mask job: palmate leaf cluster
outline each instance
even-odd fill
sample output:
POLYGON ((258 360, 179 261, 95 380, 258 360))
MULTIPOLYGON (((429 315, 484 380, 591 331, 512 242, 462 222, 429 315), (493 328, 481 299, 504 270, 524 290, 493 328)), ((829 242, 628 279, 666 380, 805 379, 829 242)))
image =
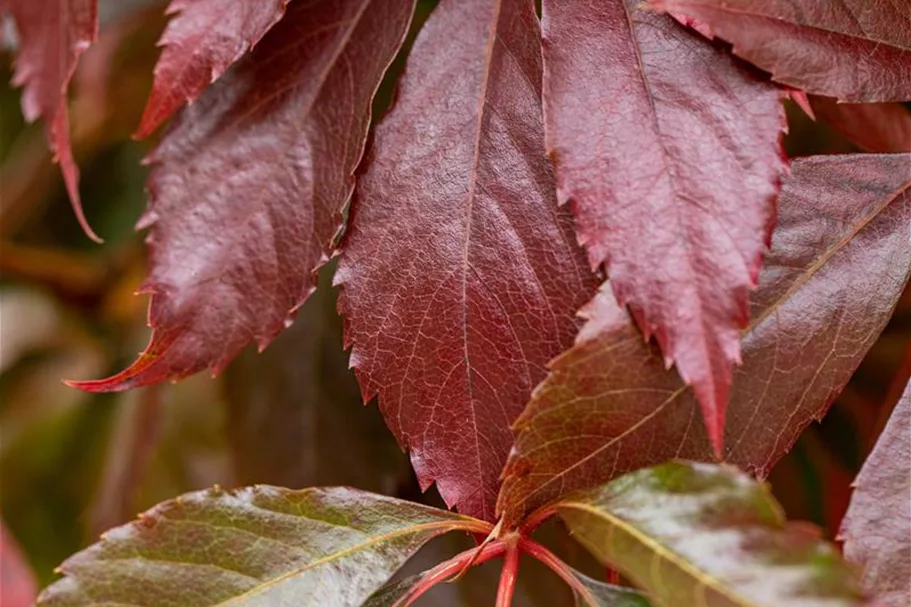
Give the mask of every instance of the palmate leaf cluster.
MULTIPOLYGON (((911 2, 852 0, 544 0, 539 9, 532 0, 442 0, 406 46, 415 10, 414 0, 172 0, 152 92, 135 136, 145 138, 170 121, 150 157, 149 202, 138 228, 147 230, 150 345, 130 367, 110 378, 70 383, 90 392, 120 391, 223 369, 251 342, 265 350, 316 289, 316 274, 333 256, 346 344, 365 402, 375 397, 387 425, 408 454, 423 489, 435 484, 453 513, 350 489, 215 489, 165 502, 66 562, 38 604, 406 606, 435 585, 486 559, 505 559, 496 606, 511 604, 519 553, 550 566, 588 606, 673 605, 794 606, 908 604, 909 550, 907 393, 863 471, 842 533, 849 563, 805 526, 787 522, 761 481, 811 422, 820 419, 884 328, 911 276, 911 117, 900 103, 911 100, 911 2), (868 153, 787 159, 781 148, 787 97, 827 118, 868 153), (538 524, 557 514, 597 559, 624 574, 644 594, 584 578, 530 537, 538 524), (406 581, 388 580, 425 542, 454 529, 488 540, 406 581), (376 91, 398 56, 405 64, 391 109, 371 126, 376 91)), ((97 37, 97 2, 1 0, 19 34, 14 83, 21 86, 24 115, 42 119, 80 224, 98 240, 82 213, 76 164, 70 148, 66 90, 81 54, 97 37)))

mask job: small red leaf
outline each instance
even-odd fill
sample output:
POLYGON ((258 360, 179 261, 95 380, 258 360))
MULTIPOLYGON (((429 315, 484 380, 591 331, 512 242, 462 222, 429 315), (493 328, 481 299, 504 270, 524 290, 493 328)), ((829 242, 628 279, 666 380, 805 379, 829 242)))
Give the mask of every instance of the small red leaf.
MULTIPOLYGON (((821 418, 886 324, 911 274, 911 155, 818 156, 794 161, 792 175, 784 181, 779 223, 751 305, 751 325, 744 335, 744 364, 735 371, 726 427, 725 460, 763 476, 792 445, 810 422, 821 418)), ((499 510, 511 520, 574 489, 598 485, 623 473, 679 457, 701 460, 711 459, 712 451, 694 397, 674 373, 666 371, 656 350, 645 344, 626 312, 618 307, 605 284, 600 294, 584 309, 588 321, 573 347, 551 363, 551 376, 536 389, 531 402, 516 423, 518 435, 499 500, 499 510)))
POLYGON ((648 0, 655 8, 694 19, 709 27, 712 33, 732 43, 734 52, 772 74, 776 81, 813 93, 835 97, 845 101, 874 102, 911 100, 911 0, 893 0, 889 2, 873 2, 869 0, 671 0, 648 0))
POLYGON ((654 334, 669 363, 675 362, 683 379, 694 386, 714 446, 720 454, 733 363, 740 362, 740 329, 746 324, 748 292, 753 287, 772 227, 779 181, 785 167, 778 139, 785 120, 778 89, 752 70, 663 15, 641 9, 639 0, 591 3, 544 0, 545 110, 548 144, 556 161, 560 201, 572 200, 579 236, 593 266, 605 263, 617 301, 628 306, 647 336, 654 334))
POLYGON ((911 396, 911 383, 894 410, 888 423, 855 483, 856 488, 841 530, 846 558, 863 566, 863 588, 879 597, 883 607, 907 607, 911 602, 911 488, 911 396))
POLYGON ((281 19, 289 0, 172 0, 167 12, 174 15, 158 44, 164 48, 155 69, 154 85, 139 126, 135 134, 137 138, 146 137, 185 103, 194 101, 207 86, 219 78, 231 64, 238 60, 257 43, 270 28, 281 19))
POLYGON ((539 27, 532 0, 442 0, 414 44, 393 110, 379 127, 356 193, 336 281, 343 286, 339 305, 346 319, 346 342, 353 345, 351 363, 359 377, 365 400, 377 395, 388 425, 409 453, 423 487, 435 481, 446 503, 482 519, 493 520, 500 473, 514 439, 509 426, 521 411, 534 385, 544 377, 546 361, 570 344, 578 326, 573 314, 594 290, 594 282, 573 239, 570 217, 558 210, 552 173, 544 153, 540 100, 541 59, 539 27))
POLYGON ((400 0, 327 0, 317 3, 297 2, 289 6, 287 15, 244 60, 186 109, 150 159, 155 165, 149 181, 151 203, 139 227, 150 227, 150 274, 142 290, 152 295, 148 322, 154 331, 148 348, 131 368, 109 379, 73 384, 90 392, 122 390, 186 376, 208 367, 216 374, 245 346, 254 340, 262 350, 288 323, 315 285, 314 269, 323 263, 354 184, 353 172, 362 154, 373 95, 385 71, 404 40, 414 5, 400 0))
POLYGON ((51 2, 44 0, 0 0, 0 13, 11 13, 18 32, 19 48, 15 64, 14 86, 24 86, 22 98, 23 113, 28 121, 33 121, 40 117, 44 118, 49 146, 61 168, 68 194, 79 224, 88 237, 97 242, 102 242, 89 225, 84 215, 79 194, 79 171, 72 154, 69 132, 67 90, 79 57, 98 37, 97 0, 62 0, 51 2))

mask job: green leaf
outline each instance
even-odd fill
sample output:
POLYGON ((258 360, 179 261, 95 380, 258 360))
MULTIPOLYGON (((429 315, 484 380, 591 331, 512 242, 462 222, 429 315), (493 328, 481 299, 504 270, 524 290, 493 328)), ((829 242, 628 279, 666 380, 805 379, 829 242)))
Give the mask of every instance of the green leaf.
POLYGON ((841 559, 834 547, 820 539, 815 529, 805 524, 787 523, 777 503, 763 485, 731 467, 679 462, 673 462, 631 473, 597 489, 577 494, 557 503, 555 507, 579 541, 604 563, 616 568, 649 593, 656 607, 852 607, 866 604, 851 569, 841 559))
POLYGON ((274 606, 317 607, 357 607, 396 572, 412 554, 433 537, 455 529, 483 533, 490 529, 485 523, 442 510, 346 488, 312 489, 293 491, 264 485, 230 492, 217 489, 189 494, 156 506, 137 521, 106 533, 100 542, 67 560, 59 569, 67 576, 51 586, 39 597, 38 606, 136 605, 139 600, 144 607, 274 606))
MULTIPOLYGON (((644 595, 632 589, 617 586, 595 580, 578 572, 574 573, 589 591, 596 602, 592 607, 652 607, 644 595)), ((576 607, 590 607, 577 595, 576 600, 576 607)))

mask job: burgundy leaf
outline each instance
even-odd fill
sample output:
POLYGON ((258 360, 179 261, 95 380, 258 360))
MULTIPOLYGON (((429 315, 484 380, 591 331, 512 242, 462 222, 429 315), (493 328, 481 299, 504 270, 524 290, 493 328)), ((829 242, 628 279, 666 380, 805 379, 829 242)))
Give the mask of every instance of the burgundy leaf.
POLYGON ((855 483, 856 488, 841 530, 846 558, 861 565, 864 569, 863 583, 866 590, 878 595, 884 607, 905 607, 911 603, 911 490, 911 385, 910 383, 855 483))
POLYGON ((593 266, 605 263, 617 301, 627 306, 648 337, 654 333, 668 363, 675 362, 683 379, 694 386, 712 442, 720 453, 733 363, 740 361, 740 329, 747 323, 749 290, 753 286, 770 236, 780 178, 785 167, 778 140, 785 118, 777 88, 750 68, 663 15, 640 9, 640 0, 592 3, 560 0, 544 0, 545 111, 548 147, 556 161, 560 201, 572 200, 580 242, 586 247, 593 266))
MULTIPOLYGON (((911 273, 911 154, 812 157, 796 161, 782 191, 780 220, 752 305, 751 324, 744 336, 744 364, 735 371, 726 429, 725 459, 764 477, 811 421, 820 419, 884 327, 911 273)), ((508 464, 498 507, 510 520, 573 489, 596 485, 623 473, 678 457, 709 460, 713 453, 694 397, 674 373, 666 371, 656 349, 645 344, 625 311, 617 306, 606 285, 584 311, 588 321, 574 347, 551 363, 552 371, 516 424, 518 434, 515 452, 508 464)))
POLYGON ((186 102, 193 102, 206 87, 220 77, 230 65, 242 57, 282 17, 289 0, 172 0, 167 12, 175 15, 158 44, 164 47, 155 69, 154 85, 136 134, 137 138, 147 136, 186 102))
POLYGON ((149 346, 132 367, 109 379, 74 384, 88 391, 121 390, 186 376, 207 367, 217 374, 244 346, 255 340, 261 350, 290 322, 294 313, 313 289, 315 278, 311 271, 323 263, 354 183, 353 172, 361 156, 368 125, 372 97, 386 69, 402 43, 414 4, 397 0, 328 0, 316 3, 297 2, 249 56, 187 108, 150 159, 156 165, 150 177, 151 204, 139 227, 150 227, 150 275, 141 290, 152 295, 148 322, 154 331, 149 346))
POLYGON ((734 52, 772 74, 776 81, 817 94, 832 96, 845 101, 864 102, 902 101, 911 99, 911 0, 872 1, 868 0, 699 0, 648 0, 655 8, 695 19, 714 34, 732 43, 734 52))
POLYGON ((60 165, 67 191, 79 224, 89 238, 101 243, 84 216, 79 193, 79 171, 72 154, 67 103, 67 90, 79 57, 98 37, 97 0, 0 0, 0 13, 10 13, 17 27, 19 46, 13 82, 16 86, 24 86, 22 101, 23 113, 29 122, 41 117, 45 121, 48 143, 56 161, 60 165))
POLYGON ((423 487, 436 481, 446 503, 465 513, 492 520, 501 470, 514 439, 510 428, 534 387, 544 376, 546 361, 570 344, 578 326, 572 314, 590 296, 595 284, 573 239, 571 219, 557 208, 553 177, 545 155, 540 103, 540 32, 532 0, 443 0, 425 25, 414 46, 393 110, 379 127, 352 206, 350 230, 344 243, 336 282, 343 285, 339 305, 347 319, 345 339, 366 400, 376 394, 389 426, 409 453, 423 487))
POLYGON ((12 537, 1 522, 0 525, 0 601, 4 607, 28 607, 32 605, 37 595, 37 586, 35 578, 24 556, 12 537))
POLYGON ((895 103, 869 104, 857 104, 837 103, 834 99, 823 97, 814 97, 811 101, 812 109, 817 116, 828 123, 849 140, 865 151, 888 153, 911 152, 911 111, 901 104, 895 103))

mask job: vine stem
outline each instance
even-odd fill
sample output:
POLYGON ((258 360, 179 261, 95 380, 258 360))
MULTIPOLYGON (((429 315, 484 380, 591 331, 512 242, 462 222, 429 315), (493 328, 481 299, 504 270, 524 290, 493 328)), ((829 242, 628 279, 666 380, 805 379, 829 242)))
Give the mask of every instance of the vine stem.
POLYGON ((576 594, 587 604, 591 607, 600 607, 591 592, 578 578, 571 570, 567 564, 549 550, 540 544, 526 537, 519 537, 519 550, 543 563, 571 587, 576 594))
POLYGON ((557 513, 555 508, 546 506, 535 511, 530 514, 520 528, 520 533, 524 536, 528 536, 538 528, 543 523, 557 513))
POLYGON ((483 547, 480 551, 476 548, 469 549, 453 557, 430 570, 402 597, 392 607, 408 607, 428 591, 440 583, 448 581, 459 574, 467 563, 480 564, 504 554, 508 548, 507 544, 501 540, 496 540, 483 547))
POLYGON ((496 602, 496 607, 511 607, 512 601, 514 595, 518 573, 520 556, 520 552, 518 546, 518 536, 513 536, 503 541, 506 546, 506 550, 503 567, 502 566, 496 602))

